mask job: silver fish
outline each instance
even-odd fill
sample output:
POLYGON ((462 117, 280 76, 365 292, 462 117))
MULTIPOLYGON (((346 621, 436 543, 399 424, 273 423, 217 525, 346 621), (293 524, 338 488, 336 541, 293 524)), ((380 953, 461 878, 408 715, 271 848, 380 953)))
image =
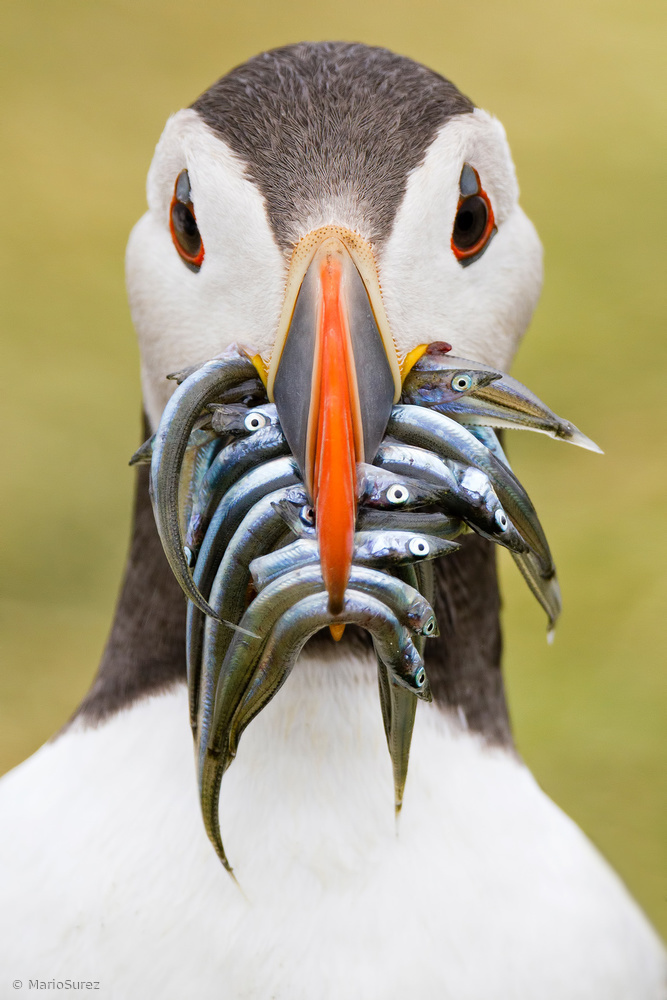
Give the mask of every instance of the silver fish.
POLYGON ((388 530, 383 532, 369 531, 359 531, 354 534, 354 561, 373 566, 393 566, 433 559, 453 553, 460 548, 460 544, 451 540, 400 530, 388 530))
POLYGON ((474 393, 478 390, 503 377, 503 373, 494 369, 478 370, 472 367, 463 359, 456 358, 450 367, 446 367, 446 357, 437 368, 426 367, 418 362, 410 371, 404 380, 401 401, 408 404, 443 408, 441 412, 446 412, 447 404, 456 404, 469 393, 474 393))
MULTIPOLYGON (((441 484, 439 503, 445 510, 463 520, 480 534, 514 551, 526 551, 528 546, 508 517, 492 489, 487 477, 487 488, 483 493, 469 489, 460 480, 448 461, 426 449, 399 443, 388 443, 380 446, 375 460, 378 464, 396 471, 411 471, 424 480, 441 484)), ((484 475, 475 468, 478 476, 484 475)))
POLYGON ((203 479, 194 503, 185 539, 185 545, 193 556, 197 553, 207 529, 214 511, 227 491, 248 471, 272 459, 289 453, 287 442, 279 425, 274 423, 267 423, 247 437, 234 441, 220 450, 203 479))
POLYGON ((284 487, 301 486, 298 466, 293 456, 284 456, 270 461, 247 472, 227 491, 218 505, 208 527, 195 564, 193 582, 197 588, 202 588, 201 599, 207 594, 216 571, 221 555, 225 550, 232 536, 252 507, 269 494, 284 487))
POLYGON ((193 505, 200 489, 203 480, 211 464, 223 444, 220 438, 214 431, 193 431, 184 456, 181 475, 179 493, 179 507, 181 530, 184 535, 191 518, 193 505))
MULTIPOLYGON (((196 731, 200 740, 204 739, 209 726, 218 673, 233 634, 223 623, 227 621, 239 623, 245 608, 250 577, 249 564, 276 541, 283 529, 283 523, 274 506, 274 501, 291 497, 294 504, 300 507, 306 498, 304 488, 287 487, 269 494, 254 504, 243 519, 226 546, 207 598, 221 621, 209 618, 205 620, 201 656, 201 670, 196 670, 200 660, 200 651, 195 644, 201 635, 198 629, 191 630, 188 649, 188 677, 190 692, 191 722, 195 717, 192 713, 196 710, 196 731)), ((244 635, 250 630, 242 622, 238 629, 244 635)))
POLYGON ((240 404, 216 404, 209 404, 208 408, 211 413, 211 423, 214 430, 221 434, 252 434, 266 426, 279 423, 275 404, 265 403, 250 408, 240 404))
MULTIPOLYGON (((202 591, 201 599, 208 595, 222 557, 232 538, 251 509, 268 494, 286 487, 296 486, 299 482, 298 466, 292 456, 273 460, 247 473, 226 493, 219 505, 205 535, 194 569, 193 586, 202 591)), ((188 681, 191 693, 191 710, 196 700, 192 685, 196 683, 192 678, 198 669, 203 639, 205 620, 199 605, 192 602, 188 605, 186 623, 186 645, 188 672, 188 681)), ((283 522, 276 514, 274 518, 280 529, 283 522)))
POLYGON ((488 475, 503 508, 522 536, 538 557, 543 576, 548 579, 556 572, 546 537, 531 501, 522 486, 507 467, 497 460, 465 427, 444 415, 419 407, 407 405, 394 407, 387 428, 388 432, 406 443, 428 448, 443 457, 476 467, 488 475))
MULTIPOLYGON (((543 577, 534 556, 530 553, 520 553, 512 552, 516 564, 529 588, 545 611, 548 617, 548 641, 552 641, 556 623, 562 609, 560 589, 557 579, 555 575, 547 579, 543 577)), ((495 456, 499 460, 511 470, 510 464, 493 428, 478 426, 471 426, 470 430, 495 456)))
POLYGON ((200 789, 202 812, 207 833, 222 863, 228 871, 232 871, 223 847, 219 825, 219 790, 224 769, 235 754, 242 731, 277 692, 288 676, 306 641, 321 628, 334 623, 355 623, 370 631, 379 657, 399 683, 412 687, 420 698, 430 701, 430 691, 420 655, 405 631, 384 604, 369 596, 350 590, 346 592, 343 611, 337 616, 328 611, 328 595, 324 593, 304 598, 282 615, 274 629, 234 718, 225 747, 221 754, 207 753, 204 757, 200 789))
POLYGON ((241 403, 249 408, 260 404, 267 403, 265 388, 259 377, 256 377, 231 387, 219 396, 219 402, 225 404, 230 404, 241 403))
MULTIPOLYGON (((264 387, 256 371, 255 376, 231 386, 220 393, 218 399, 221 404, 227 404, 231 405, 241 403, 247 407, 256 405, 267 399, 264 387)), ((179 385, 202 367, 203 363, 187 367, 179 371, 168 374, 165 378, 175 381, 179 385)))
MULTIPOLYGON (((219 670, 211 732, 217 735, 208 741, 208 749, 217 753, 221 751, 226 733, 254 671, 259 656, 276 622, 290 607, 307 596, 325 591, 320 566, 308 566, 285 574, 276 580, 251 602, 241 622, 246 632, 234 634, 219 670), (247 632, 256 632, 257 638, 249 638, 247 632)), ((437 635, 437 626, 432 609, 423 596, 413 588, 385 573, 358 566, 352 566, 349 584, 351 589, 371 596, 383 602, 403 626, 424 636, 437 635)), ((206 629, 212 624, 210 618, 206 629)))
POLYGON ((250 566, 250 570, 254 586, 259 593, 269 584, 279 577, 293 569, 311 565, 319 562, 319 546, 315 537, 302 537, 253 561, 250 566))
MULTIPOLYGON (((469 530, 461 520, 439 513, 427 513, 412 510, 360 508, 357 515, 356 531, 387 531, 398 530, 429 535, 450 540, 469 530)), ((308 503, 298 510, 291 504, 277 503, 276 507, 293 534, 300 538, 317 540, 314 509, 308 503)), ((291 537, 286 533, 283 543, 275 548, 289 544, 291 537)))
POLYGON ((477 423, 488 426, 533 430, 598 453, 602 450, 570 422, 558 416, 524 385, 510 376, 480 363, 446 354, 431 354, 427 352, 416 364, 406 378, 403 389, 403 400, 408 403, 430 407, 465 424, 477 423))
POLYGON ((529 547, 508 517, 497 496, 487 475, 479 469, 454 462, 449 462, 458 480, 460 489, 470 508, 475 511, 474 517, 469 517, 468 522, 478 534, 502 545, 514 552, 528 552, 529 547))
POLYGON ((303 598, 281 616, 273 630, 247 690, 234 717, 229 736, 229 751, 235 755, 242 732, 276 692, 271 683, 286 669, 286 674, 278 681, 281 685, 306 641, 324 626, 337 623, 357 624, 370 632, 377 653, 397 683, 424 701, 431 701, 431 693, 421 657, 407 631, 384 603, 368 594, 346 589, 343 610, 335 616, 328 609, 327 596, 324 592, 303 598), (284 657, 292 661, 289 666, 276 662, 284 657))
POLYGON ((397 684, 391 676, 384 663, 378 657, 378 682, 384 729, 392 765, 394 784, 394 803, 396 817, 401 812, 404 792, 407 776, 412 736, 418 699, 412 692, 397 684))
POLYGON ((511 466, 496 434, 492 428, 480 425, 468 425, 468 429, 480 442, 486 446, 497 459, 509 469, 511 470, 511 466))
POLYGON ((408 511, 404 512, 360 509, 357 518, 357 531, 382 531, 395 529, 421 533, 451 540, 468 530, 465 524, 461 519, 440 513, 426 513, 419 511, 408 511))
POLYGON ((600 451, 599 447, 568 421, 559 417, 522 383, 508 375, 481 362, 454 356, 442 350, 432 350, 440 345, 431 345, 405 378, 403 401, 434 408, 465 423, 478 422, 485 425, 536 430, 594 451, 600 451))
MULTIPOLYGON (((381 568, 415 562, 424 559, 432 559, 452 553, 460 547, 456 542, 410 531, 393 530, 389 531, 356 531, 354 538, 353 563, 374 568, 381 568)), ((319 546, 314 538, 303 537, 290 544, 255 560, 250 567, 254 585, 258 592, 287 570, 319 562, 319 546)))
POLYGON ((180 473, 191 430, 202 410, 219 396, 220 392, 232 385, 252 376, 255 371, 252 362, 233 345, 223 357, 209 361, 180 384, 166 406, 156 433, 151 464, 151 495, 157 529, 167 558, 173 571, 189 598, 209 615, 211 610, 194 584, 184 549, 179 516, 180 473))
POLYGON ((406 510, 435 503, 440 493, 432 484, 366 463, 357 463, 357 495, 359 504, 370 508, 383 509, 399 509, 406 510))
MULTIPOLYGON (((383 531, 400 530, 429 535, 450 540, 469 530, 462 520, 439 513, 425 513, 421 511, 408 510, 360 508, 357 515, 356 527, 357 531, 383 531)), ((290 504, 277 503, 276 507, 293 534, 300 538, 308 538, 316 540, 317 534, 313 507, 307 504, 297 510, 290 504)), ((286 533, 283 545, 289 544, 291 537, 286 533)))
POLYGON ((515 562, 529 588, 548 616, 548 641, 552 642, 556 623, 560 615, 562 608, 561 594, 559 584, 555 574, 549 578, 545 578, 541 572, 541 568, 535 556, 530 553, 512 553, 515 562))

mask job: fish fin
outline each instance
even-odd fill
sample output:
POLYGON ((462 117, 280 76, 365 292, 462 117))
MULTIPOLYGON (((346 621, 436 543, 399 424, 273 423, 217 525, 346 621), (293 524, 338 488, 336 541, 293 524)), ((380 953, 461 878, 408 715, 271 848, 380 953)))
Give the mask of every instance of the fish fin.
POLYGON ((127 464, 130 466, 146 464, 151 464, 155 435, 152 435, 149 439, 142 444, 132 456, 127 464))

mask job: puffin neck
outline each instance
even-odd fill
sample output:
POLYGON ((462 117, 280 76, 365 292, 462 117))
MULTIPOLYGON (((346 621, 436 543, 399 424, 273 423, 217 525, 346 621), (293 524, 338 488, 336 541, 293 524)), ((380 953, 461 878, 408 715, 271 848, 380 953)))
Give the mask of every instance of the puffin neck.
MULTIPOLYGON (((186 602, 180 587, 171 571, 161 545, 155 524, 148 490, 150 465, 137 465, 131 541, 122 584, 111 629, 96 676, 89 691, 73 716, 92 724, 97 724, 143 697, 165 691, 186 678, 185 642, 186 602)), ((144 440, 151 435, 148 421, 144 416, 144 440)))
MULTIPOLYGON (((95 680, 73 717, 95 726, 143 697, 158 694, 186 680, 185 644, 186 600, 169 567, 157 533, 148 492, 149 466, 139 465, 137 471, 131 542, 115 616, 95 680)), ((482 735, 492 745, 513 746, 500 665, 502 646, 499 616, 500 605, 494 544, 474 534, 463 537, 461 550, 435 563, 436 598, 434 607, 441 635, 426 642, 425 661, 435 704, 444 710, 453 711, 469 731, 482 735)), ((310 640, 309 649, 326 651, 326 662, 334 662, 336 650, 347 644, 360 651, 371 643, 367 633, 350 625, 341 643, 334 644, 326 630, 310 640)), ((144 419, 144 439, 151 433, 144 419)))

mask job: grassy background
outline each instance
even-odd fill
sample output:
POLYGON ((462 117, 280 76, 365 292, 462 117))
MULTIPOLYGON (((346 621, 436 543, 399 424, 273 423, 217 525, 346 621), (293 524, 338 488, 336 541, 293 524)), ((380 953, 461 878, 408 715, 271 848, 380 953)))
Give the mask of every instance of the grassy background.
POLYGON ((132 479, 125 463, 137 444, 140 406, 137 355, 123 289, 123 248, 129 229, 144 208, 144 176, 164 120, 234 64, 261 49, 304 38, 346 38, 386 45, 438 68, 505 123, 517 164, 524 206, 537 225, 546 249, 546 291, 514 371, 559 412, 572 419, 605 448, 604 459, 539 437, 515 434, 510 443, 513 460, 538 506, 559 565, 566 609, 554 648, 546 648, 543 619, 510 564, 503 564, 507 680, 519 748, 545 788, 593 837, 664 932, 667 927, 665 713, 665 464, 659 420, 665 373, 664 270, 657 247, 664 230, 664 153, 658 146, 659 114, 664 98, 659 0, 563 0, 558 4, 521 0, 479 0, 473 7, 449 0, 307 2, 142 0, 4 0, 0 36, 2 95, 2 347, 0 524, 0 771, 21 760, 63 723, 89 684, 108 628, 126 544, 132 479))

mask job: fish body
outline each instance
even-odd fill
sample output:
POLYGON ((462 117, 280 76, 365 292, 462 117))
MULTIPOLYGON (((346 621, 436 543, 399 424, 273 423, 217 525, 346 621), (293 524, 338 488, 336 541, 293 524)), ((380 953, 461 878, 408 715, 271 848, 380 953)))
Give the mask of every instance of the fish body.
POLYGON ((242 732, 284 681, 283 670, 289 672, 306 641, 320 629, 337 622, 354 623, 366 629, 371 633, 377 653, 398 683, 412 691, 423 700, 432 700, 420 655, 408 633, 390 609, 380 600, 349 588, 345 593, 344 608, 339 614, 329 612, 328 595, 324 592, 301 599, 281 616, 274 628, 256 669, 252 681, 235 715, 229 743, 230 753, 235 754, 242 732))
MULTIPOLYGON (((277 620, 292 606, 307 596, 324 591, 325 587, 320 566, 314 565, 300 568, 278 578, 263 590, 248 606, 241 623, 246 631, 235 633, 232 637, 218 675, 212 726, 208 749, 218 753, 221 748, 221 736, 229 725, 263 648, 277 620)), ((424 597, 412 587, 386 573, 359 566, 352 566, 348 588, 369 595, 383 602, 396 617, 400 624, 414 632, 426 636, 437 635, 437 627, 433 610, 424 597)))
MULTIPOLYGON (((358 531, 354 537, 353 562, 373 568, 385 568, 426 559, 432 559, 455 552, 460 546, 457 542, 408 531, 393 530, 389 531, 358 531)), ((295 542, 255 560, 250 567, 251 573, 256 589, 260 591, 282 573, 290 569, 319 561, 319 546, 315 538, 299 538, 295 542)))
MULTIPOLYGON (((444 360, 438 368, 424 367, 419 362, 413 367, 404 380, 402 392, 402 402, 409 404, 435 407, 458 403, 470 393, 473 393, 495 381, 502 379, 503 373, 497 370, 471 367, 464 359, 454 358, 451 366, 446 367, 444 360)), ((433 358, 428 358, 429 363, 433 362, 433 358)))
POLYGON ((214 430, 221 434, 244 435, 251 434, 268 425, 274 425, 279 423, 275 404, 265 403, 251 407, 238 403, 215 403, 209 404, 208 408, 211 413, 211 423, 214 430))
POLYGON ((202 482, 211 464, 222 445, 222 441, 219 435, 212 430, 196 430, 191 433, 188 445, 184 456, 179 491, 179 510, 182 535, 185 536, 190 520, 194 503, 201 487, 202 482))
POLYGON ((414 685, 416 696, 430 701, 430 691, 420 654, 405 630, 382 602, 353 590, 346 590, 343 609, 337 616, 330 612, 327 592, 302 599, 281 616, 274 628, 231 725, 226 747, 218 754, 206 753, 201 774, 200 798, 205 827, 223 865, 231 872, 231 867, 224 851, 219 825, 219 799, 220 785, 225 768, 236 753, 238 742, 244 729, 278 691, 289 675, 306 641, 320 629, 336 622, 355 623, 371 632, 377 654, 390 672, 404 685, 414 685))
POLYGON ((284 456, 269 461, 246 472, 225 494, 217 506, 209 524, 195 563, 193 583, 207 593, 212 583, 219 561, 234 533, 252 507, 266 496, 282 488, 300 485, 300 475, 297 463, 292 456, 284 456))
MULTIPOLYGON (((254 377, 250 377, 221 391, 218 399, 220 403, 233 405, 239 403, 247 407, 254 405, 266 400, 266 393, 263 385, 256 371, 254 377)), ((203 367, 203 363, 193 365, 167 375, 166 378, 174 381, 179 385, 197 371, 203 367)), ((230 349, 234 349, 237 345, 233 345, 230 349)))
POLYGON ((393 408, 388 425, 388 432, 403 442, 432 450, 441 457, 472 466, 487 474, 503 508, 523 538, 530 546, 539 560, 542 574, 546 579, 554 575, 555 569, 546 537, 531 501, 522 486, 507 467, 497 460, 493 454, 464 427, 448 417, 436 412, 412 405, 399 406, 393 408))
POLYGON ((504 465, 511 471, 511 466, 504 450, 494 429, 485 425, 467 425, 469 431, 475 437, 504 465))
POLYGON ((532 593, 547 615, 548 621, 548 638, 551 642, 556 623, 562 610, 561 592, 556 573, 545 579, 538 561, 532 552, 527 553, 512 553, 515 562, 525 581, 532 593))
POLYGON ((475 361, 438 353, 431 354, 427 352, 416 364, 405 379, 402 398, 404 402, 432 408, 465 424, 476 423, 488 426, 533 430, 599 453, 601 449, 570 422, 557 415, 523 384, 506 374, 475 361))
POLYGON ((467 530, 465 523, 461 519, 440 513, 427 513, 420 511, 373 510, 361 508, 358 513, 357 520, 357 531, 382 531, 395 529, 430 535, 451 540, 467 530))
MULTIPOLYGON (((463 520, 480 534, 514 551, 526 551, 528 547, 521 535, 507 516, 487 477, 487 486, 481 493, 479 489, 470 490, 459 472, 470 467, 461 463, 454 463, 424 448, 398 443, 387 443, 379 448, 375 461, 383 467, 397 472, 410 470, 425 481, 441 484, 438 503, 446 512, 463 520)), ((483 474, 480 469, 473 467, 479 483, 483 474)))
MULTIPOLYGON (((205 601, 204 594, 208 595, 221 560, 235 533, 252 507, 269 494, 286 487, 292 487, 299 483, 298 467, 292 457, 276 459, 245 474, 225 495, 217 508, 206 533, 194 567, 193 584, 198 593, 202 590, 200 601, 205 601)), ((205 617, 199 604, 191 601, 187 608, 186 627, 187 644, 186 655, 191 707, 193 712, 196 699, 193 690, 194 674, 198 669, 204 633, 205 617)), ((276 526, 281 530, 283 521, 275 515, 276 526)))
MULTIPOLYGON (((283 530, 283 523, 274 506, 275 500, 286 500, 287 495, 293 496, 295 504, 302 505, 307 497, 303 488, 297 497, 295 487, 286 487, 271 493, 257 501, 244 517, 223 551, 208 597, 210 605, 216 612, 218 619, 205 618, 203 635, 199 629, 192 631, 187 654, 190 689, 191 721, 196 717, 197 738, 202 741, 209 725, 217 679, 221 664, 234 634, 225 623, 239 623, 245 609, 250 578, 249 565, 255 558, 273 545, 283 530), (201 636, 203 643, 200 651, 197 641, 201 636)), ((248 630, 247 626, 241 625, 244 635, 248 630)))
POLYGON ((197 553, 216 507, 230 488, 248 471, 261 464, 288 453, 288 446, 280 426, 276 423, 267 422, 246 437, 234 441, 220 450, 202 480, 201 485, 195 498, 185 540, 185 544, 191 553, 197 553))
POLYGON ((383 442, 377 452, 374 462, 382 468, 426 481, 438 486, 440 491, 440 497, 443 502, 457 503, 458 487, 456 478, 448 465, 440 456, 425 448, 412 446, 399 442, 383 442))
POLYGON ((208 362, 194 372, 179 385, 165 407, 155 438, 151 463, 150 490, 156 524, 163 548, 172 569, 188 597, 209 615, 211 610, 194 584, 181 533, 179 498, 182 465, 191 432, 197 419, 208 404, 216 399, 222 391, 252 376, 255 370, 250 360, 233 345, 223 357, 208 362))
POLYGON ((357 463, 357 491, 358 503, 365 507, 383 510, 392 509, 407 510, 436 503, 440 491, 433 484, 367 463, 357 463))
MULTIPOLYGON (((378 657, 378 682, 384 728, 392 765, 394 784, 394 802, 396 816, 401 812, 408 768, 412 736, 418 699, 412 692, 396 683, 382 660, 378 657)), ((415 643, 418 652, 423 653, 418 640, 415 643)))

